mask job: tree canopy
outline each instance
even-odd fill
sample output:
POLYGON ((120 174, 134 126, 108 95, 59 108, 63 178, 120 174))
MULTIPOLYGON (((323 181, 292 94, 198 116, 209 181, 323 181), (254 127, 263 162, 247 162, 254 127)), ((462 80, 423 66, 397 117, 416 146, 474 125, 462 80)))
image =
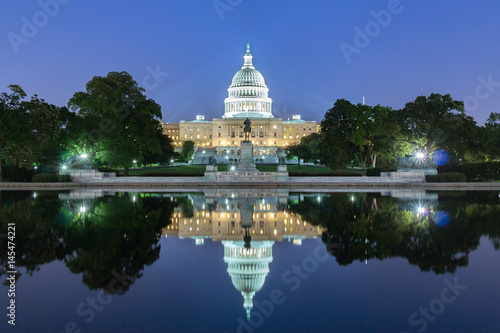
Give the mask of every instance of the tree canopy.
POLYGON ((32 168, 35 164, 46 163, 52 163, 59 158, 62 148, 62 144, 67 134, 67 126, 70 116, 68 109, 64 107, 58 107, 46 102, 35 95, 28 101, 24 100, 27 95, 19 85, 9 85, 11 93, 0 93, 0 133, 0 181, 3 161, 16 167, 32 168))
POLYGON ((102 150, 96 153, 98 158, 112 166, 123 166, 127 171, 133 164, 134 159, 139 164, 144 163, 144 157, 149 154, 161 154, 161 149, 157 134, 161 127, 161 108, 157 103, 145 96, 145 90, 138 86, 137 82, 132 79, 131 75, 125 72, 111 72, 105 77, 97 76, 87 83, 85 92, 76 92, 69 102, 69 107, 83 117, 91 119, 94 125, 94 129, 84 135, 102 143, 102 150))

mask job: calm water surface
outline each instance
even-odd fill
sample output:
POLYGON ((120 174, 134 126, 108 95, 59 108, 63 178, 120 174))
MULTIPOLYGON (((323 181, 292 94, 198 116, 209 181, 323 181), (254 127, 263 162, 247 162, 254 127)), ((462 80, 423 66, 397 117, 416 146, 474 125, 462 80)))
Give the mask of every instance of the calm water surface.
POLYGON ((116 193, 97 191, 52 192, 0 191, 0 257, 2 282, 9 276, 8 223, 15 223, 15 296, 9 297, 10 283, 1 286, 1 332, 500 332, 500 192, 446 192, 396 191, 380 193, 296 193, 285 191, 209 190, 201 193, 116 193), (15 300, 15 326, 8 325, 7 307, 11 299, 15 300))

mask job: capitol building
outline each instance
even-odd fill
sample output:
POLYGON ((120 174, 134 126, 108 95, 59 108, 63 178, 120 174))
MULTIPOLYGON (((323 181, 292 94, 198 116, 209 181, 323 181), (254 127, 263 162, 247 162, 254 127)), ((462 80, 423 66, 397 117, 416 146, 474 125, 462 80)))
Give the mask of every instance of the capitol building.
POLYGON ((194 163, 201 164, 208 163, 210 157, 215 157, 219 160, 238 158, 240 151, 240 142, 244 139, 243 122, 246 118, 250 118, 252 123, 252 130, 250 138, 254 148, 254 155, 262 161, 269 163, 276 163, 287 145, 300 141, 302 137, 319 131, 319 124, 315 121, 308 121, 302 120, 300 115, 293 115, 291 119, 275 118, 272 111, 272 100, 269 96, 269 89, 266 84, 263 76, 254 66, 249 44, 248 43, 243 66, 234 76, 228 90, 228 96, 224 102, 224 113, 221 118, 215 118, 210 121, 205 119, 205 115, 197 115, 195 120, 185 121, 178 123, 163 123, 163 133, 172 139, 176 149, 180 150, 184 141, 194 141, 195 145, 194 163))

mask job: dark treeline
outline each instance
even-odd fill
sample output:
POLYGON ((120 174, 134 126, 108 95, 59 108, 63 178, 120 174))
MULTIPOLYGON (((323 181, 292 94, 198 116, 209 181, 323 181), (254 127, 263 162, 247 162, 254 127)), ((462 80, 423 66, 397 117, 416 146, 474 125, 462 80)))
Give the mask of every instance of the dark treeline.
POLYGON ((394 110, 389 107, 354 104, 344 99, 337 100, 332 108, 327 111, 321 123, 321 132, 302 138, 300 143, 291 145, 287 150, 289 157, 297 157, 308 162, 319 162, 335 170, 344 168, 349 165, 365 168, 379 166, 386 169, 395 169, 397 158, 419 151, 432 160, 435 151, 442 151, 440 156, 445 155, 444 163, 480 163, 500 160, 500 113, 492 113, 484 126, 478 126, 474 119, 464 112, 464 102, 453 100, 450 95, 432 94, 428 97, 420 96, 414 101, 407 103, 402 110, 394 110))
POLYGON ((166 164, 175 155, 171 139, 163 135, 161 121, 161 108, 156 102, 146 97, 145 92, 127 72, 111 72, 105 77, 97 76, 87 83, 85 91, 75 93, 68 103, 67 107, 59 107, 46 102, 35 95, 29 101, 25 100, 27 94, 17 85, 8 86, 10 91, 0 94, 0 171, 4 165, 30 170, 37 169, 41 172, 55 173, 64 165, 70 164, 74 167, 89 165, 94 167, 125 168, 126 174, 130 166, 154 163, 166 164))

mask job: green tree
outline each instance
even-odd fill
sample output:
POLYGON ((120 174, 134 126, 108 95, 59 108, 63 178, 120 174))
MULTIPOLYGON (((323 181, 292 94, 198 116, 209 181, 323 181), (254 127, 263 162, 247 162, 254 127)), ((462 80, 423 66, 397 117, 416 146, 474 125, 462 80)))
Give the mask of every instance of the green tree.
POLYGON ((329 167, 334 170, 339 170, 344 168, 351 161, 354 156, 355 146, 349 141, 346 138, 348 134, 353 132, 352 124, 348 120, 355 106, 350 102, 344 99, 340 99, 335 102, 333 107, 326 112, 324 118, 321 122, 321 132, 323 136, 323 140, 321 146, 321 150, 320 159, 321 163, 329 167))
POLYGON ((292 144, 288 146, 285 150, 287 159, 292 159, 297 158, 298 162, 298 166, 300 166, 301 160, 305 158, 308 154, 307 149, 308 148, 306 145, 299 143, 292 143, 292 144))
POLYGON ((415 101, 406 103, 405 107, 397 113, 398 119, 401 125, 401 129, 406 141, 418 149, 424 151, 429 154, 438 149, 446 149, 457 154, 463 154, 470 149, 473 141, 474 131, 476 124, 472 117, 466 115, 464 111, 464 103, 461 101, 453 100, 449 94, 443 95, 433 93, 429 97, 423 96, 418 96, 415 101))
POLYGON ((126 176, 129 169, 133 164, 133 160, 137 160, 138 164, 143 164, 144 156, 150 153, 162 153, 157 133, 161 125, 159 120, 161 116, 161 108, 157 103, 145 96, 145 90, 134 81, 131 75, 125 72, 111 72, 105 77, 97 76, 87 83, 85 92, 76 92, 69 102, 69 107, 85 118, 89 117, 95 121, 95 128, 89 135, 102 142, 103 150, 97 153, 98 157, 111 166, 124 166, 126 176))
POLYGON ((500 113, 491 113, 485 125, 485 135, 484 139, 485 145, 485 149, 488 154, 492 160, 500 160, 500 113))
POLYGON ((184 141, 182 145, 182 149, 180 159, 185 162, 188 162, 190 158, 191 157, 196 143, 190 140, 186 140, 188 141, 184 141))
POLYGON ((16 85, 10 85, 11 94, 5 92, 0 94, 0 176, 0 180, 2 180, 2 169, 4 161, 10 161, 12 157, 11 151, 15 150, 16 143, 25 137, 25 125, 27 121, 27 116, 21 104, 22 100, 26 97, 26 94, 20 86, 16 85))
POLYGON ((164 165, 169 164, 171 159, 176 157, 177 153, 174 150, 175 148, 173 144, 173 140, 168 136, 163 134, 161 128, 157 133, 158 140, 160 145, 161 153, 152 153, 145 155, 144 160, 144 164, 154 164, 159 163, 160 165, 164 165))
POLYGON ((397 157, 404 156, 406 151, 408 150, 408 146, 402 138, 401 130, 399 124, 395 121, 394 112, 388 107, 383 107, 378 105, 372 108, 373 118, 374 120, 373 125, 367 146, 369 153, 371 163, 373 168, 375 168, 380 157, 382 157, 391 164, 395 163, 397 157))
POLYGON ((64 144, 66 151, 66 153, 63 158, 64 164, 72 164, 72 168, 81 168, 79 157, 83 154, 87 154, 90 160, 88 164, 93 164, 93 162, 99 158, 99 153, 104 150, 104 145, 99 135, 96 135, 95 127, 99 122, 99 118, 94 116, 83 116, 72 112, 67 128, 67 135, 64 144))
POLYGON ((29 144, 26 148, 31 152, 31 158, 28 158, 28 163, 35 162, 53 165, 59 157, 63 150, 62 146, 68 133, 67 129, 71 114, 66 107, 60 107, 47 103, 43 99, 39 99, 37 95, 34 95, 29 102, 25 102, 29 115, 29 129, 31 133, 29 144))
POLYGON ((61 152, 67 124, 70 114, 68 110, 48 103, 34 95, 30 101, 22 101, 27 96, 19 85, 10 85, 11 94, 4 93, 0 94, 0 121, 2 125, 0 132, 0 170, 4 160, 16 167, 30 168, 36 163, 53 164, 61 152))
POLYGON ((324 146, 325 151, 323 160, 327 161, 339 156, 338 161, 333 162, 336 168, 341 168, 347 164, 357 155, 364 170, 369 160, 374 168, 376 165, 378 156, 383 154, 388 155, 395 151, 398 128, 390 116, 391 108, 378 105, 374 107, 366 105, 360 104, 355 105, 344 99, 337 101, 332 109, 327 112, 322 123, 322 131, 324 134, 324 146))
POLYGON ((317 161, 320 157, 321 145, 322 139, 322 135, 318 133, 313 133, 307 136, 302 137, 300 143, 294 143, 289 146, 285 148, 287 158, 290 159, 297 158, 299 166, 301 158, 305 162, 317 161))

